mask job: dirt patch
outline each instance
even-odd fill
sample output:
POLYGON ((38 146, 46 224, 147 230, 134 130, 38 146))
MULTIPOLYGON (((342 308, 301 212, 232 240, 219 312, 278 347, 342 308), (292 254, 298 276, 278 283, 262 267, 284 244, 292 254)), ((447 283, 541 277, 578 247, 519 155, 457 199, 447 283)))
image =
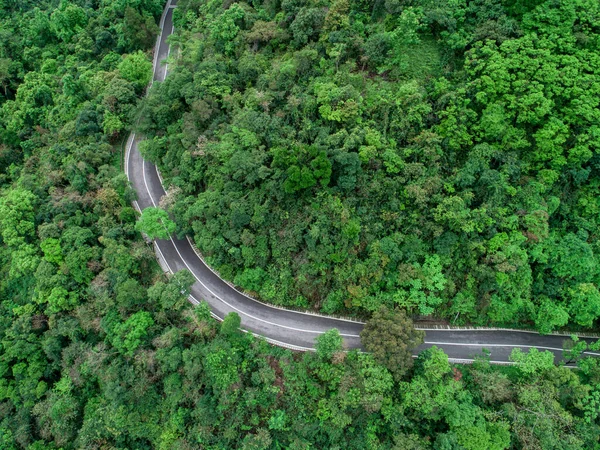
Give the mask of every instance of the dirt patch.
POLYGON ((274 357, 269 355, 267 357, 267 361, 270 367, 274 370, 276 379, 275 377, 274 385, 278 387, 279 391, 277 395, 277 399, 278 401, 283 394, 285 389, 284 384, 284 376, 283 371, 280 365, 278 360, 274 357))

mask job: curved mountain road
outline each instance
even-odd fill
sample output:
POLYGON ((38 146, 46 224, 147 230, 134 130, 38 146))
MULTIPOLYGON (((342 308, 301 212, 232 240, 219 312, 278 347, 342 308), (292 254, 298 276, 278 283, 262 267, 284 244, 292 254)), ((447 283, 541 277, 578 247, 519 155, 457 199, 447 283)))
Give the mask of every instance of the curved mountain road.
MULTIPOLYGON (((193 286, 190 300, 196 304, 200 299, 207 301, 215 317, 220 319, 230 312, 237 312, 240 316, 243 329, 263 337, 272 343, 297 350, 313 350, 316 336, 332 328, 339 330, 348 348, 360 348, 360 333, 364 323, 288 310, 264 304, 243 294, 224 281, 204 263, 187 239, 182 240, 174 238, 166 240, 156 240, 155 245, 157 255, 164 269, 172 272, 187 269, 194 275, 197 281, 193 286)), ((510 330, 482 330, 426 329, 425 342, 416 352, 435 345, 443 349, 454 362, 469 362, 485 348, 491 352, 491 361, 505 364, 513 348, 550 350, 560 359, 564 342, 569 337, 560 335, 543 336, 533 332, 510 330)), ((138 196, 135 206, 140 211, 146 207, 157 206, 165 191, 156 167, 143 159, 137 147, 141 138, 133 133, 128 140, 125 157, 125 171, 138 196)), ((169 46, 166 40, 173 31, 172 15, 177 0, 170 0, 166 6, 160 23, 161 33, 158 38, 155 50, 153 82, 160 82, 165 79, 168 68, 163 62, 169 56, 169 46)), ((600 353, 589 353, 599 357, 600 353)))

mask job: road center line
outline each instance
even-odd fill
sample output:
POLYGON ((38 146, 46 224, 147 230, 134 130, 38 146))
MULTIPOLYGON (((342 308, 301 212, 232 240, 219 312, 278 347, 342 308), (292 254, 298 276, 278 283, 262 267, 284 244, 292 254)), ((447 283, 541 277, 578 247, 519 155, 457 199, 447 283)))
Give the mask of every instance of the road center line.
MULTIPOLYGON (((249 314, 229 303, 218 295, 199 278, 182 255, 175 240, 170 235, 169 239, 183 263, 201 286, 213 296, 233 310, 253 320, 276 327, 304 333, 321 334, 325 332, 291 327, 271 322, 249 314)), ((553 351, 563 351, 559 348, 532 345, 506 344, 458 343, 425 341, 424 344, 430 345, 471 347, 484 348, 535 348, 553 351)), ((357 321, 334 318, 281 308, 263 303, 233 288, 226 283, 213 271, 225 285, 244 297, 257 303, 262 307, 267 307, 294 314, 301 314, 316 317, 320 317, 327 320, 354 323, 362 323, 357 321)), ((153 81, 160 62, 158 61, 160 50, 160 46, 163 41, 163 29, 167 14, 176 7, 169 1, 160 22, 161 29, 156 46, 153 71, 153 81)), ((133 132, 127 146, 127 153, 125 159, 125 171, 129 179, 131 152, 137 136, 133 132)), ((158 206, 149 187, 146 172, 146 161, 142 156, 142 172, 144 184, 153 206, 158 206)), ((159 241, 155 241, 157 250, 169 271, 173 273, 170 265, 163 253, 159 241)), ((485 331, 484 330, 445 329, 429 329, 429 331, 447 331, 462 332, 485 331)), ((211 270, 213 270, 199 258, 190 242, 188 244, 202 265, 211 270)), ((351 338, 361 338, 355 334, 341 334, 341 336, 351 338)), ((285 346, 289 344, 262 336, 266 339, 285 346)), ((585 355, 600 356, 600 353, 590 352, 583 352, 585 355)), ((168 65, 165 65, 164 75, 161 81, 166 78, 168 71, 168 65)), ((191 293, 190 298, 195 304, 200 303, 191 293)), ((167 54, 168 59, 171 50, 170 45, 167 54)), ((222 320, 220 317, 211 312, 214 317, 222 320)), ((293 346, 307 350, 314 350, 303 347, 293 346)), ((171 28, 171 35, 174 30, 174 23, 171 28)), ((528 332, 525 330, 514 330, 518 332, 528 332)), ((158 177, 158 167, 154 167, 158 177)), ((134 200, 134 204, 140 204, 134 200)), ((250 331, 251 334, 258 335, 250 331)))
MULTIPOLYGON (((474 343, 458 343, 442 342, 424 341, 424 344, 433 345, 454 346, 477 347, 482 347, 484 348, 491 347, 491 348, 498 347, 504 348, 508 347, 517 348, 533 348, 546 350, 553 351, 563 351, 564 349, 560 348, 540 346, 535 345, 513 344, 496 344, 474 343)), ((594 356, 600 356, 600 353, 586 351, 582 353, 588 354, 594 356)))

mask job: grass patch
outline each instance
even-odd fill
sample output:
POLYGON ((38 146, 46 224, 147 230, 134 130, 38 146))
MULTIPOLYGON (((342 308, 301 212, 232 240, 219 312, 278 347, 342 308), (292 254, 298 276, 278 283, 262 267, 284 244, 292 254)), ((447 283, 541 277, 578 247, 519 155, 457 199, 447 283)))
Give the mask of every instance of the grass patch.
POLYGON ((441 49, 435 38, 430 35, 422 36, 418 44, 407 46, 404 52, 398 72, 402 78, 411 79, 422 79, 439 76, 442 72, 442 64, 441 49))

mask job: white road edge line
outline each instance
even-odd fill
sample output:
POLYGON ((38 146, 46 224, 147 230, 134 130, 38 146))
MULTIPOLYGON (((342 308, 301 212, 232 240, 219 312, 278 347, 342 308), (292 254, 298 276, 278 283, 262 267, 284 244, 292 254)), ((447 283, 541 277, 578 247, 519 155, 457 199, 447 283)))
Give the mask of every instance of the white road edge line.
POLYGON ((160 44, 162 37, 164 27, 164 23, 169 10, 172 8, 171 1, 173 0, 168 0, 167 4, 161 16, 159 24, 160 31, 157 37, 157 40, 155 44, 155 52, 153 60, 153 69, 152 78, 150 84, 151 87, 154 82, 154 78, 158 64, 158 59, 160 48, 160 44))
MULTIPOLYGON (((315 334, 322 334, 325 332, 291 327, 271 322, 249 314, 234 306, 220 297, 212 290, 198 277, 182 255, 172 237, 169 238, 169 239, 184 264, 197 281, 212 295, 219 300, 232 309, 249 318, 266 324, 294 331, 315 334)), ((155 208, 156 206, 156 202, 148 186, 146 175, 146 162, 144 159, 142 163, 143 180, 151 201, 155 208)), ((359 335, 346 334, 340 333, 340 336, 352 338, 360 338, 359 335)), ((166 261, 166 259, 161 251, 162 258, 166 261)), ((159 249, 159 244, 156 245, 159 249)))
MULTIPOLYGON (((281 308, 261 302, 249 296, 235 288, 232 289, 249 299, 261 305, 274 309, 287 311, 294 314, 300 314, 315 317, 323 317, 331 320, 331 318, 315 314, 299 311, 289 310, 281 308)), ((241 311, 235 308, 213 293, 193 272, 182 256, 175 242, 171 239, 175 248, 185 265, 199 282, 213 295, 236 311, 241 311)), ((320 331, 302 330, 272 323, 261 319, 255 318, 257 320, 273 325, 297 331, 321 334, 325 332, 320 331)), ((153 198, 147 183, 145 165, 146 161, 142 157, 143 161, 143 173, 144 183, 153 205, 156 207, 156 203, 153 198)), ((160 42, 162 38, 162 31, 167 12, 166 11, 161 19, 161 31, 158 38, 157 48, 160 49, 160 42)), ((154 76, 158 67, 158 50, 155 53, 155 60, 153 64, 153 71, 152 84, 154 81, 154 76)), ((364 322, 341 318, 332 318, 336 320, 364 325, 364 322)), ((341 334, 341 336, 348 337, 360 337, 359 335, 341 334)), ((201 261, 206 267, 218 276, 210 266, 201 261)), ((170 4, 172 0, 169 0, 167 9, 176 8, 170 4)), ((133 138, 127 154, 129 160, 130 150, 133 144, 133 138)), ((165 79, 168 73, 168 63, 165 68, 165 79)), ((158 177, 161 178, 156 165, 154 165, 158 177)), ((170 45, 167 56, 169 57, 171 50, 170 45)), ((174 30, 174 25, 173 23, 171 34, 174 30)), ((128 169, 128 160, 126 166, 128 169)), ((190 245, 194 251, 193 246, 190 245)), ((243 313, 250 317, 250 315, 243 313)))
MULTIPOLYGON (((552 351, 563 351, 564 349, 560 348, 540 346, 533 345, 515 344, 494 344, 472 343, 456 343, 442 342, 424 341, 423 344, 432 345, 455 346, 473 347, 492 348, 497 347, 504 348, 508 347, 519 348, 534 348, 552 351)), ((582 353, 588 354, 594 356, 600 356, 600 353, 596 353, 586 351, 582 353)))
MULTIPOLYGON (((230 304, 216 294, 198 278, 183 257, 172 237, 169 238, 182 261, 198 282, 209 292, 215 297, 234 310, 252 319, 271 325, 296 331, 309 333, 320 334, 325 333, 321 331, 305 330, 286 326, 266 321, 248 314, 230 304)), ((158 65, 158 59, 164 24, 168 10, 175 8, 171 4, 171 0, 169 0, 165 9, 161 17, 160 26, 161 31, 157 39, 156 49, 153 64, 153 74, 151 84, 152 86, 158 65)), ((154 207, 156 207, 156 203, 148 186, 146 175, 146 160, 142 158, 142 169, 143 179, 147 192, 154 207)), ((133 144, 135 141, 135 133, 132 133, 130 139, 127 151, 125 166, 126 175, 129 177, 129 161, 133 144)), ((173 272, 158 243, 156 243, 156 247, 168 268, 171 273, 173 272)), ((340 334, 345 337, 361 337, 358 335, 340 334)), ((303 347, 286 344, 288 346, 307 349, 303 347)), ((265 339, 280 343, 278 341, 261 336, 265 339)), ((168 64, 165 68, 165 78, 168 71, 168 64)), ((199 304, 199 301, 190 295, 195 302, 199 304)), ((137 209, 141 211, 141 209, 136 201, 137 209)), ((171 33, 175 30, 173 24, 171 33)), ((170 55, 170 45, 167 57, 170 55)))
MULTIPOLYGON (((232 309, 254 320, 278 327, 300 332, 319 334, 323 334, 323 331, 305 330, 273 323, 246 313, 222 299, 200 280, 183 257, 171 236, 170 240, 182 261, 198 282, 210 293, 216 298, 232 309)), ((452 343, 425 341, 424 344, 431 345, 460 346, 483 347, 506 347, 535 348, 554 351, 564 351, 560 348, 514 344, 494 344, 452 343)), ((237 292, 247 298, 260 304, 274 309, 283 310, 293 314, 299 314, 327 318, 331 320, 343 321, 351 323, 364 324, 363 322, 340 318, 324 316, 300 311, 289 310, 261 302, 234 288, 237 292)), ((153 75, 150 86, 152 86, 158 65, 158 59, 164 24, 168 10, 176 8, 169 0, 160 20, 160 31, 157 41, 153 64, 153 75)), ((136 137, 134 132, 130 136, 125 159, 125 172, 129 179, 129 163, 131 155, 131 150, 136 137)), ((310 351, 315 349, 288 344, 250 332, 252 334, 273 343, 281 345, 285 347, 310 351)), ((146 162, 142 157, 142 169, 144 183, 152 204, 156 207, 156 203, 148 186, 146 176, 146 162)), ((427 331, 446 331, 463 332, 472 330, 445 328, 418 328, 427 331)), ((170 272, 174 273, 156 241, 156 249, 157 249, 170 272)), ((540 334, 534 331, 525 330, 509 330, 514 332, 540 334)), ((474 360, 466 358, 448 358, 452 360, 473 362, 474 360)), ((340 334, 345 337, 359 338, 360 335, 340 334)), ((141 208, 135 199, 133 203, 137 210, 141 212, 141 208)), ((197 305, 199 301, 190 293, 190 299, 197 305)), ((582 353, 600 357, 600 353, 587 352, 582 353)), ((223 320, 218 316, 211 311, 212 316, 219 320, 223 320)), ((489 361, 493 363, 506 364, 502 361, 489 361)), ((168 71, 168 63, 165 68, 165 79, 168 71)), ((169 45, 167 57, 168 59, 171 49, 169 45)), ((203 264, 216 274, 207 264, 203 264)), ((196 253, 187 236, 189 244, 196 253)), ((171 33, 175 30, 173 23, 171 33)), ((489 331, 484 329, 474 331, 489 331)), ((157 174, 159 170, 155 167, 157 174)))

